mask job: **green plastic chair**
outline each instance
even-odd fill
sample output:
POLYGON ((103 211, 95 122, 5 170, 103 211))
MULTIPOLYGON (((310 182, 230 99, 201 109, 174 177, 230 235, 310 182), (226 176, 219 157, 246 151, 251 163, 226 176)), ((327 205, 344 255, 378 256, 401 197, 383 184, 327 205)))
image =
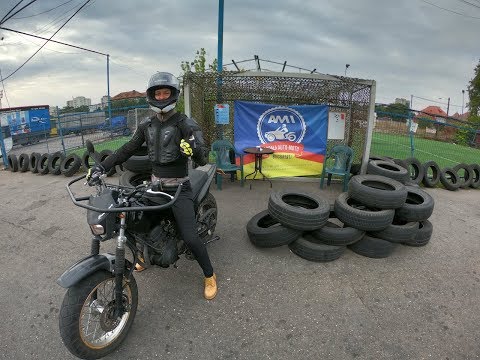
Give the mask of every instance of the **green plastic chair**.
POLYGON ((331 181, 332 175, 335 175, 343 177, 343 191, 346 192, 348 187, 348 183, 350 178, 350 170, 352 163, 354 154, 353 149, 347 146, 343 145, 335 145, 328 153, 325 160, 321 177, 320 186, 323 189, 325 174, 327 174, 327 186, 329 186, 331 181), (331 159, 335 159, 332 166, 328 166, 327 161, 327 160, 331 159))
POLYGON ((222 175, 226 174, 230 174, 232 183, 234 181, 238 170, 241 174, 241 185, 243 188, 244 182, 243 157, 243 153, 238 152, 232 143, 227 140, 217 140, 212 143, 210 155, 214 158, 217 170, 216 177, 215 181, 217 185, 217 189, 222 190, 222 175), (240 165, 235 165, 235 156, 238 156, 240 159, 240 165))

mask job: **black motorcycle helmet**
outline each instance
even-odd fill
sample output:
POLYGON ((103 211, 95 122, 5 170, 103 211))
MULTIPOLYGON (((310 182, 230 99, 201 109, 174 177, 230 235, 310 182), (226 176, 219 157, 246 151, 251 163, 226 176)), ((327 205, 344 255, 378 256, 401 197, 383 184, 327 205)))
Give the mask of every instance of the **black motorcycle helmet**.
POLYGON ((158 72, 152 75, 148 83, 146 95, 147 101, 150 106, 155 112, 160 113, 160 112, 165 113, 175 108, 178 98, 180 94, 180 85, 178 80, 175 76, 170 73, 166 72, 158 72), (168 99, 162 100, 157 100, 155 97, 155 91, 161 88, 169 88, 171 91, 171 95, 168 99))

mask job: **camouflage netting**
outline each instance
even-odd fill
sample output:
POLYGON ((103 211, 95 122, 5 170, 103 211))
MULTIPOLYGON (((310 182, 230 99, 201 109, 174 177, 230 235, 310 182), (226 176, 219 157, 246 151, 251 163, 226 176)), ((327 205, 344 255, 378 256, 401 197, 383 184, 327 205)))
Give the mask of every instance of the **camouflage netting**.
POLYGON ((223 137, 233 142, 234 138, 234 101, 238 100, 283 105, 328 104, 331 111, 346 112, 346 119, 345 136, 344 140, 328 140, 328 149, 337 144, 345 144, 353 148, 355 153, 354 162, 359 162, 364 150, 369 114, 372 81, 317 74, 313 74, 266 72, 221 72, 221 84, 217 73, 192 73, 185 74, 184 83, 186 91, 185 97, 190 99, 191 116, 197 120, 204 130, 206 141, 210 144, 219 136, 219 132, 223 131, 223 137), (216 103, 227 103, 230 107, 230 125, 224 125, 220 131, 215 124, 214 109, 216 103))

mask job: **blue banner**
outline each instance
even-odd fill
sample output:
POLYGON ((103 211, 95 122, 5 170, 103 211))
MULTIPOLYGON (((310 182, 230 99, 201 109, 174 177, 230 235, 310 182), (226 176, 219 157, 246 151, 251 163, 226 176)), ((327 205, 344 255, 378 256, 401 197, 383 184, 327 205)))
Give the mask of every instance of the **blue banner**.
MULTIPOLYGON (((262 170, 268 177, 291 176, 320 175, 322 170, 327 144, 328 106, 322 105, 285 106, 239 101, 234 101, 234 122, 235 146, 240 151, 246 148, 260 146, 272 149, 274 153, 263 158, 262 170)), ((245 155, 244 162, 248 170, 249 165, 253 170, 254 155, 245 155)))

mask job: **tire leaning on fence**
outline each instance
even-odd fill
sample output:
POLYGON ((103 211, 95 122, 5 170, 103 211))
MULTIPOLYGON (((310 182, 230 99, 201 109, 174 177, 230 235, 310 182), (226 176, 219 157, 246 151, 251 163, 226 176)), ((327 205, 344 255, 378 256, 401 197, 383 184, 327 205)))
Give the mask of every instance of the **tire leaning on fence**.
POLYGON ((441 170, 439 166, 436 162, 432 160, 433 161, 428 161, 423 164, 424 172, 424 176, 422 182, 425 187, 431 187, 429 188, 435 187, 439 183, 440 179, 441 170))
POLYGON ((423 180, 425 171, 423 166, 421 162, 417 159, 413 157, 404 160, 405 163, 407 167, 406 168, 409 174, 410 180, 412 182, 415 184, 419 184, 423 180))
POLYGON ((49 168, 48 166, 50 162, 51 155, 47 153, 45 153, 40 157, 38 165, 38 172, 43 175, 48 174, 49 170, 49 168))
POLYGON ((27 153, 23 153, 18 157, 19 171, 21 172, 25 172, 29 170, 29 164, 30 158, 28 154, 27 153))
POLYGON ((50 159, 48 165, 49 173, 53 175, 60 175, 61 173, 61 164, 65 157, 62 152, 59 151, 52 154, 51 153, 50 159))
POLYGON ((38 173, 38 167, 39 161, 41 157, 41 154, 37 152, 33 152, 30 156, 30 160, 29 165, 30 163, 30 171, 33 173, 38 173))
POLYGON ((472 169, 472 182, 470 183, 470 187, 475 189, 480 187, 480 165, 478 164, 470 164, 470 166, 472 169))
POLYGON ((19 168, 19 165, 17 156, 13 154, 8 154, 7 157, 9 168, 11 172, 17 172, 19 168))
POLYGON ((443 169, 442 170, 440 174, 440 181, 444 188, 451 191, 455 191, 459 189, 460 185, 458 178, 457 172, 451 168, 447 167, 443 169))
POLYGON ((74 175, 80 169, 81 165, 81 159, 77 154, 73 153, 64 158, 60 166, 60 170, 63 175, 67 177, 70 177, 74 175))
MULTIPOLYGON (((113 154, 113 151, 112 151, 108 149, 103 149, 99 154, 100 161, 102 162, 109 156, 113 154)), ((107 172, 107 176, 113 176, 116 172, 116 167, 114 166, 107 172)))
POLYGON ((453 169, 457 174, 459 185, 462 188, 468 188, 470 185, 473 179, 474 173, 473 175, 473 170, 470 165, 468 165, 464 163, 460 163, 453 167, 453 169))

